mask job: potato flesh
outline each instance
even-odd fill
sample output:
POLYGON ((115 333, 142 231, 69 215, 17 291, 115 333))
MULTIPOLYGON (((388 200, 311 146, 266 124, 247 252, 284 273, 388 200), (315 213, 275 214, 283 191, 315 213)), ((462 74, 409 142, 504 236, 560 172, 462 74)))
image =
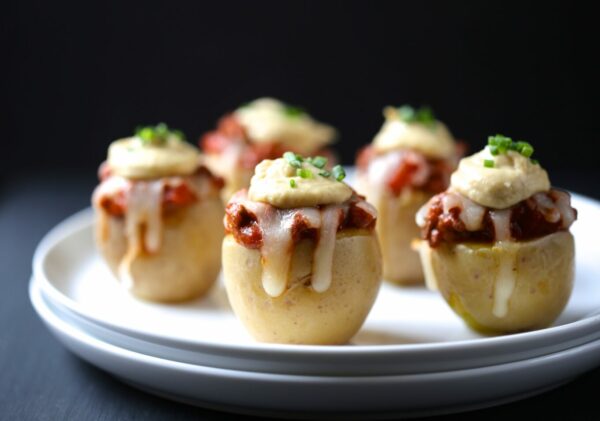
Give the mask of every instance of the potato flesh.
POLYGON ((566 305, 572 292, 574 273, 574 238, 568 231, 562 231, 535 240, 522 242, 497 242, 493 245, 481 244, 443 244, 433 249, 423 242, 421 255, 423 264, 435 279, 428 279, 428 284, 434 284, 451 307, 475 330, 492 333, 509 333, 543 328, 551 324, 560 314, 566 305))
POLYGON ((259 250, 247 248, 237 243, 231 235, 227 235, 223 242, 223 271, 227 293, 234 312, 254 338, 263 342, 295 344, 346 344, 361 327, 375 301, 381 281, 381 258, 376 236, 371 232, 360 230, 344 230, 336 239, 332 270, 332 283, 326 291, 321 293, 315 292, 310 285, 314 244, 312 240, 304 240, 296 245, 293 252, 286 291, 278 297, 271 297, 263 290, 261 255, 259 250))
MULTIPOLYGON (((151 254, 143 250, 135 253, 130 268, 130 272, 133 282, 129 292, 140 298, 152 301, 171 302, 188 300, 200 296, 209 289, 216 279, 220 270, 220 243, 223 237, 222 219, 224 212, 221 201, 214 196, 177 210, 162 217, 162 239, 159 251, 151 254)), ((119 278, 118 268, 128 249, 128 241, 125 234, 125 219, 111 216, 102 209, 96 209, 96 240, 99 250, 115 276, 119 278)))

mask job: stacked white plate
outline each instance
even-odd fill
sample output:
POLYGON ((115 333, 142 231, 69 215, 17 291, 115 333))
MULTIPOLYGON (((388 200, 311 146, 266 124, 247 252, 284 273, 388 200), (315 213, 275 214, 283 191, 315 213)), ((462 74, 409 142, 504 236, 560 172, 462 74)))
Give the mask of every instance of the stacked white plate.
POLYGON ((65 346, 85 360, 144 390, 173 399, 202 406, 255 414, 297 417, 324 415, 347 417, 417 415, 455 411, 488 406, 525 397, 559 385, 600 364, 600 248, 595 239, 598 229, 594 224, 600 219, 600 203, 574 194, 572 203, 579 211, 579 219, 574 225, 577 253, 575 290, 567 308, 552 328, 506 336, 486 337, 473 333, 451 311, 439 295, 420 287, 406 288, 383 285, 373 310, 362 329, 348 346, 298 346, 255 343, 231 313, 221 281, 215 286, 209 296, 187 304, 163 305, 136 300, 120 287, 96 253, 93 240, 91 210, 84 210, 61 223, 41 241, 34 258, 34 272, 30 285, 30 295, 34 307, 48 327, 65 346))

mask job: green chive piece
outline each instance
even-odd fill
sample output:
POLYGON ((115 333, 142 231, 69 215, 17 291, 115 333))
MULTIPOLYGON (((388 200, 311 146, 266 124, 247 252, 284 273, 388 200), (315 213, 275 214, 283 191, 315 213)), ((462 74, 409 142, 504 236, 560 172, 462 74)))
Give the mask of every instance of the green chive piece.
POLYGON ((486 159, 485 161, 484 159, 484 167, 489 168, 493 168, 494 166, 494 160, 490 160, 486 159))
POLYGON ((508 137, 500 136, 498 140, 498 149, 500 153, 504 153, 509 150, 509 149, 512 144, 512 140, 508 137))
POLYGON ((312 158, 310 162, 311 164, 320 169, 322 169, 326 166, 328 159, 322 156, 317 156, 313 158, 312 158))
POLYGON ((186 140, 186 137, 184 133, 180 130, 173 130, 172 133, 173 135, 179 139, 179 140, 184 141, 186 140))
POLYGON ((429 107, 421 107, 417 112, 417 121, 423 124, 430 125, 435 122, 435 118, 432 109, 429 107))
POLYGON ((528 158, 533 154, 534 150, 532 146, 530 145, 524 145, 520 151, 521 155, 528 158))
POLYGON ((288 164, 295 168, 299 168, 298 169, 302 167, 302 160, 303 160, 301 156, 289 151, 283 154, 284 160, 285 158, 288 163, 288 164))
POLYGON ((165 144, 170 137, 182 141, 186 140, 185 136, 182 131, 169 129, 166 123, 160 123, 155 126, 138 126, 135 131, 135 136, 139 138, 143 145, 158 145, 160 146, 165 144))
POLYGON ((296 180, 292 178, 292 179, 289 180, 290 187, 292 188, 296 188, 297 186, 296 180))
POLYGON ((337 181, 341 181, 345 178, 346 174, 344 169, 341 165, 337 165, 333 167, 332 172, 333 176, 337 181))
POLYGON ((300 168, 298 169, 297 170, 297 176, 298 176, 304 179, 309 179, 313 178, 313 173, 307 168, 300 168))
POLYGON ((321 176, 327 178, 331 176, 331 173, 329 171, 323 170, 324 171, 320 171, 319 174, 321 176))
POLYGON ((401 119, 408 122, 414 121, 415 116, 415 112, 414 108, 408 105, 404 105, 398 108, 398 114, 401 119))
POLYGON ((536 159, 531 159, 531 163, 535 165, 540 165, 539 161, 536 159))
POLYGON ((296 154, 292 152, 288 151, 287 151, 283 154, 283 158, 287 160, 289 162, 296 159, 296 154))
MULTIPOLYGON (((500 134, 496 134, 498 135, 488 137, 488 147, 491 154, 495 156, 501 153, 505 153, 510 150, 515 151, 527 158, 531 158, 532 154, 534 153, 534 149, 532 145, 525 141, 520 140, 518 141, 514 141, 509 137, 500 134)), ((531 162, 535 162, 532 158, 531 162)), ((535 163, 539 164, 536 160, 535 163)))
POLYGON ((144 127, 140 129, 139 129, 137 133, 137 135, 144 143, 148 143, 152 142, 154 136, 154 132, 151 127, 144 127))
POLYGON ((413 123, 420 123, 426 125, 432 125, 436 123, 436 120, 433 112, 430 107, 421 107, 416 109, 408 105, 404 105, 397 108, 397 112, 400 119, 406 122, 413 123))
POLYGON ((302 108, 295 106, 290 105, 286 105, 284 109, 284 112, 286 116, 293 118, 295 118, 305 114, 305 112, 302 108))

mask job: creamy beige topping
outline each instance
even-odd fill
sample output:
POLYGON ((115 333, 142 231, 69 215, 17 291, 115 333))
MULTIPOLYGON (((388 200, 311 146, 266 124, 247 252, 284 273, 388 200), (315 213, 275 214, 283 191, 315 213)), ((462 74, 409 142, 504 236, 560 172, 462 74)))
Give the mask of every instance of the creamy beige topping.
POLYGON ((268 203, 278 208, 314 207, 313 206, 342 203, 350 198, 353 190, 346 184, 329 177, 321 176, 322 170, 306 162, 302 162, 302 169, 310 174, 309 178, 304 178, 297 175, 297 168, 292 167, 284 158, 273 160, 265 160, 258 164, 255 170, 255 174, 252 178, 248 194, 249 199, 254 201, 268 203))
POLYGON ((317 122, 308 114, 295 109, 291 112, 289 107, 277 100, 270 98, 260 98, 245 106, 237 109, 234 113, 239 122, 246 130, 252 142, 259 143, 277 143, 288 149, 294 150, 300 154, 311 155, 333 141, 336 134, 335 129, 330 126, 317 122))
POLYGON ((163 144, 144 143, 138 136, 116 140, 110 145, 108 153, 108 164, 114 174, 133 179, 157 178, 172 175, 188 175, 194 173, 198 167, 199 153, 197 148, 175 136, 169 136, 163 144))
POLYGON ((451 158, 455 153, 455 143, 453 137, 445 125, 441 122, 437 121, 431 125, 427 125, 416 122, 406 122, 401 119, 396 108, 390 107, 386 107, 384 111, 385 121, 382 127, 373 140, 373 146, 376 152, 381 153, 402 149, 408 149, 417 151, 430 158, 451 158))
POLYGON ((496 209, 503 209, 514 205, 528 198, 536 193, 550 190, 550 182, 546 171, 538 164, 532 163, 530 159, 515 151, 511 150, 493 157, 488 146, 481 151, 460 161, 457 171, 452 174, 450 189, 456 191, 480 205, 496 209), (485 160, 494 160, 494 166, 489 168, 484 165, 485 160))

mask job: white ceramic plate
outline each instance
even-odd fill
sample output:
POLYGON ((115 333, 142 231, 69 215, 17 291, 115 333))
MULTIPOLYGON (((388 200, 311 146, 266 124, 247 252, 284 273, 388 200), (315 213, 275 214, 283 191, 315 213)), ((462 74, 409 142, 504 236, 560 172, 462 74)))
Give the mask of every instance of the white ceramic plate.
POLYGON ((99 339, 62 319, 53 311, 37 285, 38 281, 33 280, 30 285, 30 297, 34 307, 47 326, 65 346, 85 360, 144 390, 173 399, 206 407, 253 414, 295 417, 334 416, 345 419, 356 418, 361 419, 368 415, 382 417, 439 413, 478 408, 511 401, 538 393, 561 384, 600 364, 600 339, 567 350, 527 360, 479 368, 436 373, 370 376, 313 376, 263 373, 224 369, 184 363, 150 356, 113 345, 99 339))
POLYGON ((575 194, 572 201, 579 212, 579 219, 573 227, 577 249, 577 274, 573 296, 567 308, 554 327, 533 332, 497 337, 482 337, 468 330, 437 294, 421 288, 402 288, 384 285, 373 309, 363 328, 352 341, 353 346, 303 346, 260 344, 252 341, 230 311, 222 286, 217 285, 208 297, 187 304, 163 305, 138 301, 122 289, 96 253, 92 236, 92 214, 90 210, 82 211, 57 226, 41 241, 34 258, 34 274, 44 292, 63 315, 81 328, 120 346, 159 357, 220 368, 283 374, 304 374, 349 376, 420 373, 462 369, 518 361, 568 349, 600 337, 600 284, 596 281, 600 271, 600 261, 594 240, 595 222, 600 219, 600 203, 575 194))

